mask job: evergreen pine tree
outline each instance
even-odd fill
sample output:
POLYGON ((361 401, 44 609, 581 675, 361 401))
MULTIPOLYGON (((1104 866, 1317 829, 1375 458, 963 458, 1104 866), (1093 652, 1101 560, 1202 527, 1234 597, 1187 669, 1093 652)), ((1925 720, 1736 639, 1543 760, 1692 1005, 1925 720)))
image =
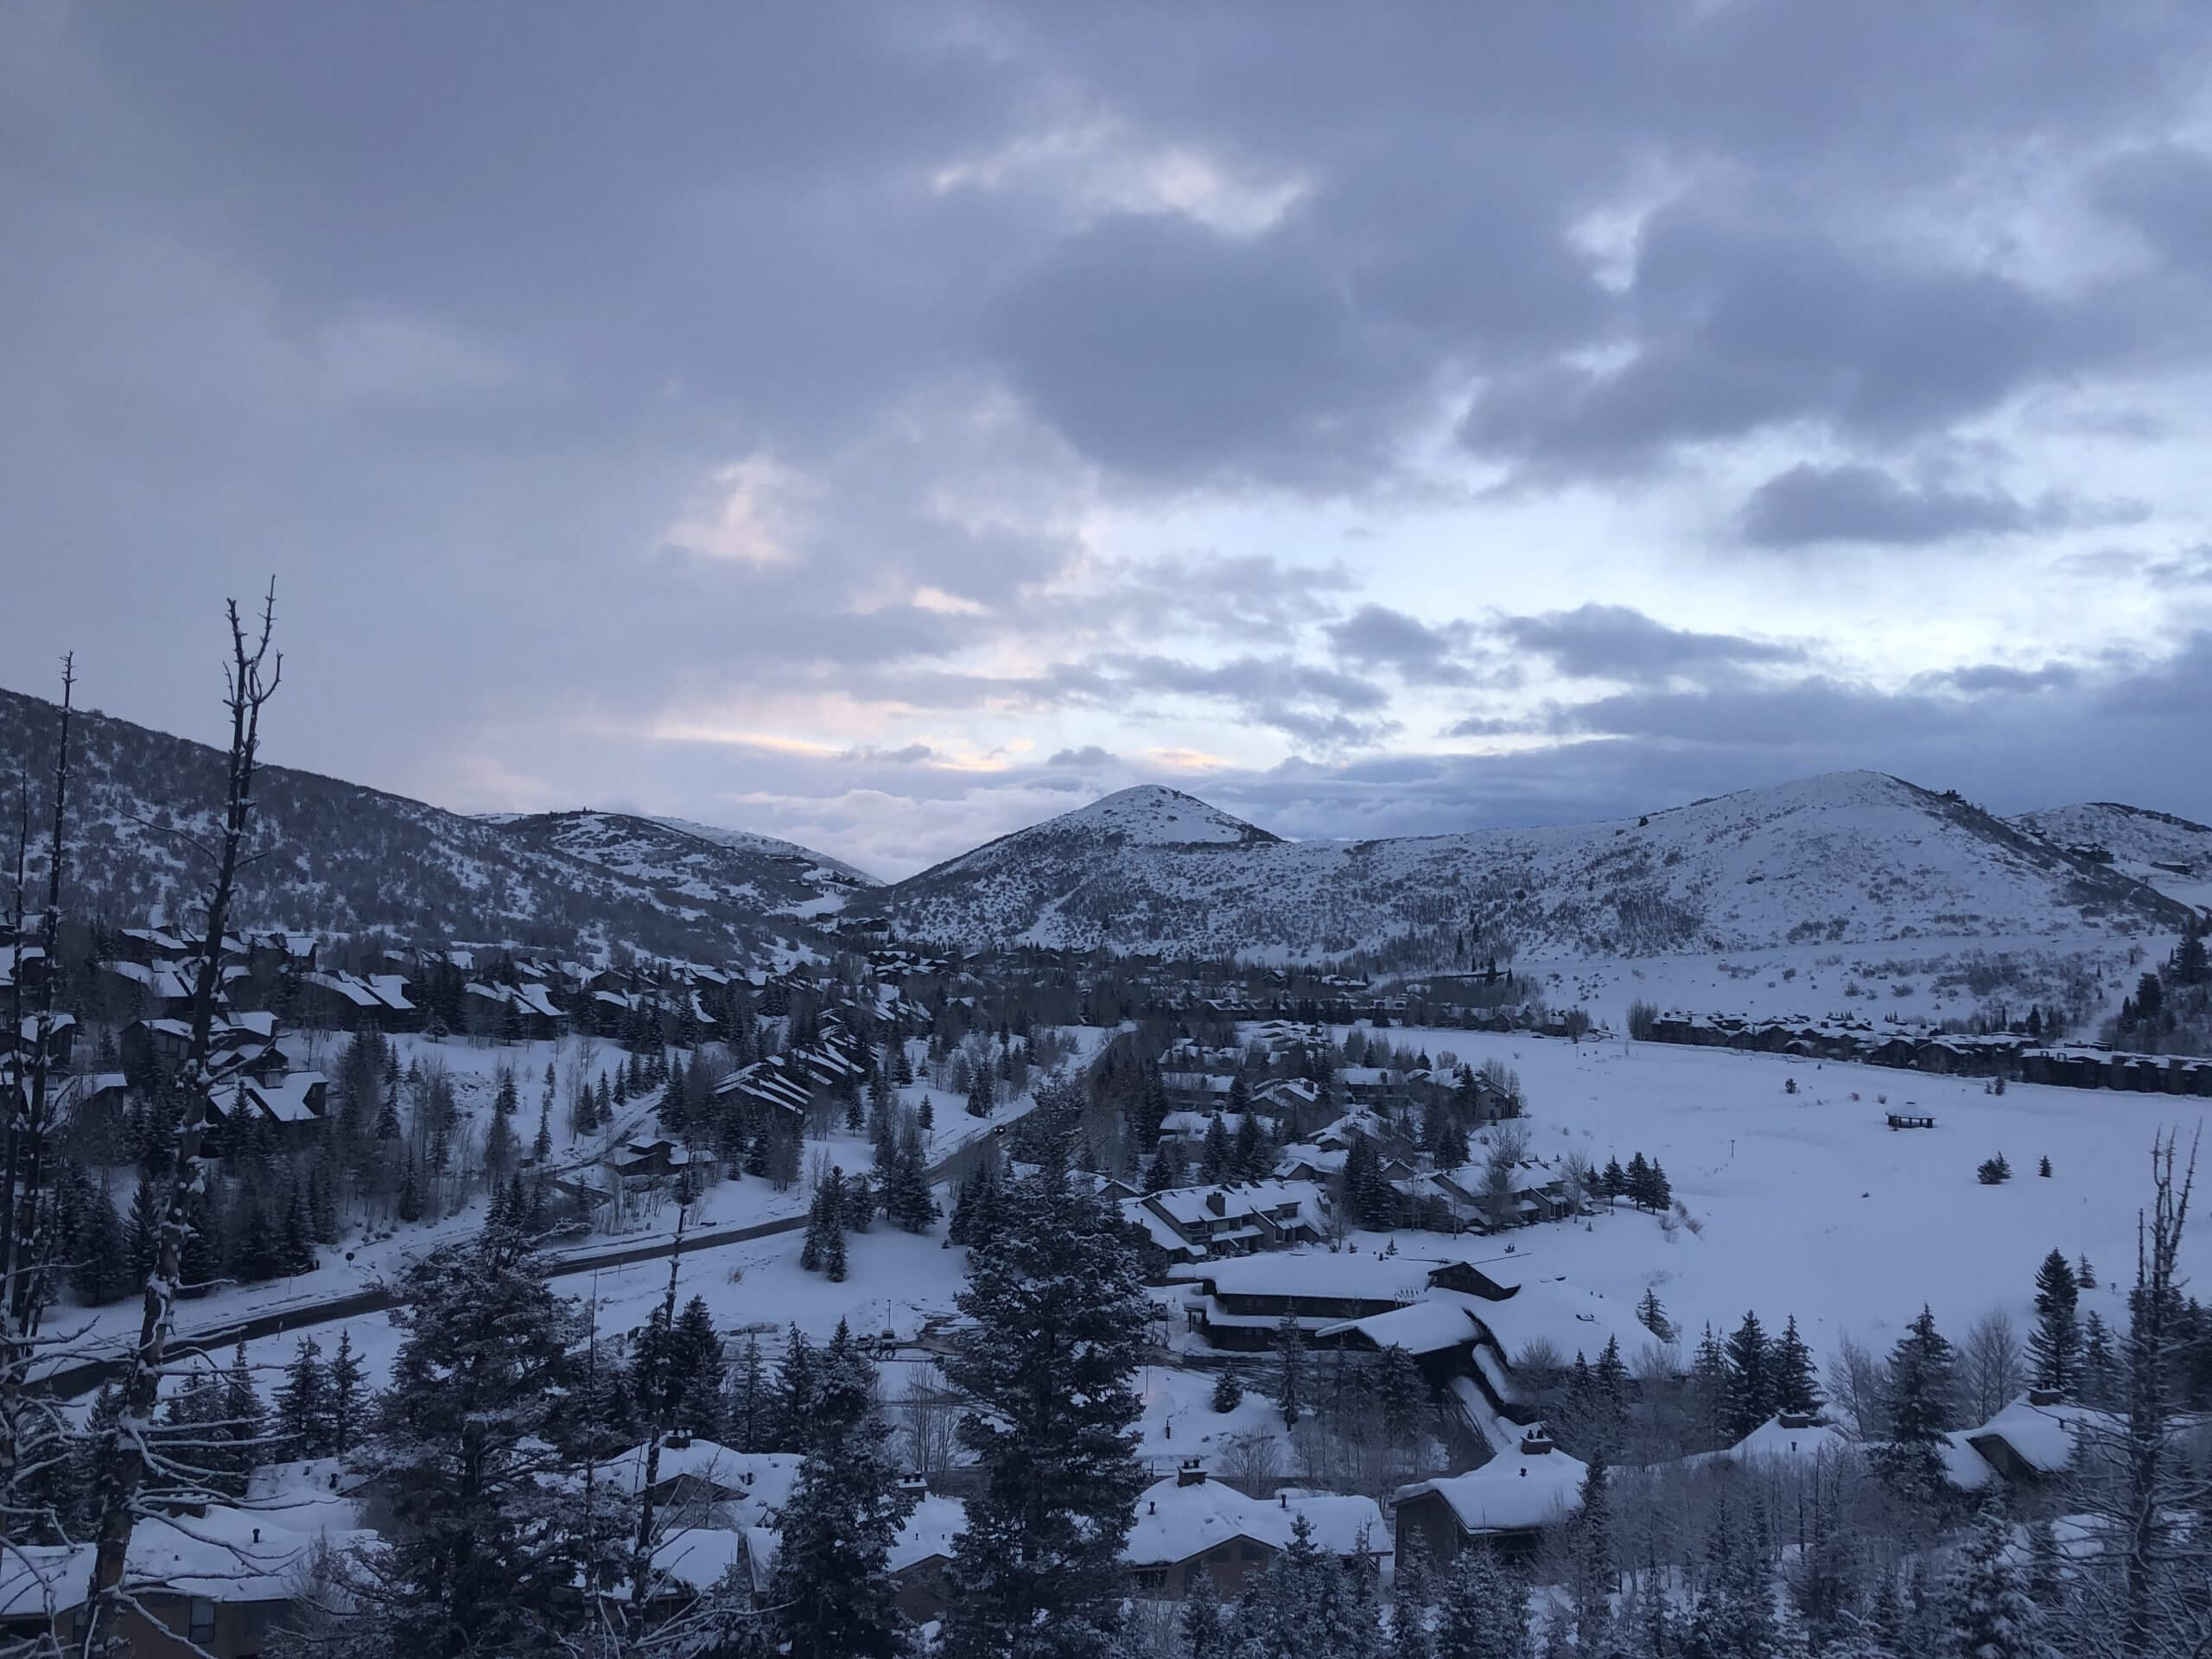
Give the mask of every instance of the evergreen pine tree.
POLYGON ((1243 1384, 1233 1370, 1224 1366, 1217 1374, 1211 1398, 1211 1408, 1216 1413, 1224 1414, 1233 1411, 1241 1404, 1243 1395, 1243 1384))
POLYGON ((1963 1659, 2052 1659, 2051 1650, 2042 1635, 2042 1611, 2021 1586, 2008 1558, 2012 1533, 2000 1504, 1993 1501, 1982 1503, 1968 1529, 1964 1549, 1946 1586, 1943 1598, 1954 1651, 1963 1659))
POLYGON ((1525 1590, 1499 1563, 1491 1550, 1478 1547, 1462 1549, 1452 1562, 1438 1598, 1435 1632, 1437 1653, 1452 1659, 1530 1659, 1533 1653, 1525 1590))
POLYGON ((1119 1612, 1120 1554, 1146 1475, 1136 1458, 1134 1427, 1141 1408, 1131 1381, 1141 1361, 1147 1306, 1134 1245, 1116 1209, 1090 1192, 1074 1188, 1052 1160, 1009 1185, 995 1234, 970 1253, 969 1282, 957 1304, 973 1326, 944 1369, 949 1380, 976 1402, 958 1431, 984 1474, 946 1575, 951 1593, 945 1641, 950 1659, 982 1659, 1010 1651, 1082 1659, 1104 1653, 1119 1612))
POLYGON ((1391 1659, 1440 1659, 1428 1623, 1435 1598, 1433 1571, 1425 1535, 1418 1527, 1408 1526, 1400 1529, 1396 1542, 1393 1594, 1391 1659))
POLYGON ((351 1452, 359 1440, 367 1399, 365 1385, 365 1367, 351 1344, 350 1332, 341 1328, 340 1337, 329 1369, 327 1393, 332 1451, 341 1457, 351 1452))
POLYGON ((276 1433, 280 1436, 285 1459, 307 1459, 324 1456, 334 1449, 328 1374, 321 1363, 320 1345, 310 1337, 301 1338, 274 1401, 276 1433))
POLYGON ((496 1114, 503 1117, 512 1117, 518 1109, 518 1093, 514 1071, 510 1067, 501 1067, 498 1073, 494 1106, 496 1114))
POLYGON ((1210 1570, 1202 1567, 1191 1574, 1189 1587, 1178 1623, 1183 1659, 1234 1659, 1236 1647, 1210 1570))
POLYGON ((778 1368, 774 1389, 773 1445, 785 1451, 799 1451, 812 1443, 815 1388, 813 1345, 794 1323, 788 1331, 785 1352, 778 1368))
POLYGON ((1784 1331, 1772 1346, 1771 1364, 1777 1411, 1808 1414, 1817 1412, 1823 1403, 1817 1369, 1812 1352, 1799 1332, 1793 1314, 1787 1318, 1784 1331))
POLYGON ((2028 1338, 2027 1352, 2035 1387, 2072 1394, 2080 1384, 2082 1334, 2078 1319, 2078 1284, 2072 1267, 2060 1251, 2053 1249, 2037 1271, 2034 1304, 2037 1320, 2028 1338))
POLYGON ((1926 1306, 1893 1347, 1888 1363, 1887 1395, 1889 1444, 1877 1449, 1872 1459, 1876 1469, 1893 1487, 1925 1503, 1942 1501, 1948 1490, 1943 1447, 1955 1400, 1956 1352, 1937 1330, 1926 1306))
POLYGON ((426 1655, 555 1652, 584 1621, 575 1542, 564 1523, 570 1501, 550 1482, 559 1461, 548 1445, 580 1424, 567 1386, 585 1325, 573 1304, 553 1294, 518 1235, 490 1231, 468 1243, 444 1244, 405 1268, 392 1320, 404 1334, 380 1408, 373 1459, 391 1512, 372 1604, 391 1652, 426 1655))
POLYGON ((1654 1288, 1648 1287, 1636 1311, 1637 1319, 1661 1342, 1671 1342, 1676 1334, 1654 1288))
POLYGON ((721 1438, 735 1451, 750 1454, 772 1449, 776 1401, 757 1335, 749 1335, 728 1382, 721 1408, 721 1438))
POLYGON ((1234 1155, 1232 1144, 1223 1115, 1217 1110, 1210 1117, 1204 1139, 1201 1162, 1202 1179, 1208 1182, 1220 1182, 1230 1173, 1234 1155))
POLYGON ((85 1205, 78 1221, 70 1275, 72 1287, 81 1301, 91 1306, 104 1306, 125 1295, 134 1285, 124 1225, 111 1198, 104 1192, 93 1192, 85 1205))
POLYGON ((1776 1414, 1777 1393, 1770 1344, 1755 1312, 1747 1311, 1742 1324, 1728 1339, 1726 1346, 1729 1371, 1727 1438, 1732 1443, 1741 1440, 1776 1414))
POLYGON ((219 1484, 232 1497, 241 1498, 245 1495, 248 1478, 267 1455, 268 1420, 247 1357, 245 1344, 241 1337, 236 1346, 223 1388, 220 1427, 229 1446, 215 1457, 227 1478, 219 1484))
POLYGON ((1308 1357, 1306 1339, 1294 1317, 1286 1312, 1278 1325, 1274 1342, 1277 1361, 1277 1402, 1287 1427, 1294 1427, 1305 1408, 1308 1357))
POLYGON ((2098 1312, 2092 1308, 2084 1320, 2081 1358, 2080 1397, 2082 1404, 2106 1409, 2114 1408, 2119 1404, 2120 1372, 2109 1330, 2098 1312))
POLYGON ((541 1107, 541 1112, 532 1145, 532 1157, 537 1163, 543 1166, 550 1156, 553 1146, 550 1119, 550 1104, 541 1107))
POLYGON ((887 1659, 900 1648, 896 1585, 888 1569, 887 1553, 913 1504, 898 1484, 898 1470, 883 1447, 886 1432, 873 1410, 875 1376, 842 1320, 815 1370, 812 1433, 797 1486, 779 1513, 780 1539, 769 1599, 779 1608, 778 1624, 793 1659, 887 1659))
POLYGON ((1618 1570, 1606 1459, 1601 1452, 1592 1457, 1587 1463, 1573 1527, 1574 1556, 1572 1585, 1577 1650, 1586 1653, 1605 1652, 1612 1630, 1611 1597, 1616 1586, 1618 1570))
POLYGON ((142 1173, 135 1191, 125 1230, 125 1248, 128 1269, 133 1287, 141 1285, 154 1268, 157 1252, 162 1206, 148 1179, 142 1173))

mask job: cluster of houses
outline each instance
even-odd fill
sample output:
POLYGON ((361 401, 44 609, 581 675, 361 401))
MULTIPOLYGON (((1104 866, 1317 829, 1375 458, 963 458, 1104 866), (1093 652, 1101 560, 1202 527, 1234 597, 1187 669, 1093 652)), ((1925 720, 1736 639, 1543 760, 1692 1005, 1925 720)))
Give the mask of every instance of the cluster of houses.
POLYGON ((1749 1017, 1672 1012, 1659 1015, 1649 1033, 1649 1040, 1866 1063, 1942 1074, 1986 1077, 2063 1086, 2212 1097, 2212 1058, 2126 1052, 2085 1041, 2049 1044, 2020 1033, 1960 1033, 1926 1027, 1839 1018, 1749 1017))

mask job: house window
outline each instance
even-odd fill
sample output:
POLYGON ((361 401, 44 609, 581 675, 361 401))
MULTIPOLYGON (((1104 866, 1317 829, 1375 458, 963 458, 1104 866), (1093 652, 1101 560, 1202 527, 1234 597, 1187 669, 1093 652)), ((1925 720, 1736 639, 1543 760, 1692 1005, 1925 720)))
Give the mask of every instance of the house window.
POLYGON ((215 1621, 215 1603, 212 1599, 194 1597, 189 1600, 188 1636, 193 1642, 204 1644, 213 1638, 215 1621))

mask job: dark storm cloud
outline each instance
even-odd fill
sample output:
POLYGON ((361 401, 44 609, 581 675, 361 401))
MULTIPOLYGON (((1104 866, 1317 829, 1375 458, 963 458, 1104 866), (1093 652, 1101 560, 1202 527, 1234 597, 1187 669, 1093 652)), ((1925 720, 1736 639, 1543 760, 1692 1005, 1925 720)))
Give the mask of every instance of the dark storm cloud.
POLYGON ((1635 683, 1657 683, 1676 677, 1742 667, 1802 662, 1806 654, 1802 646, 1669 627, 1631 607, 1592 602, 1567 612, 1501 619, 1496 626, 1500 634, 1516 646, 1547 658, 1560 673, 1574 677, 1613 679, 1635 683))

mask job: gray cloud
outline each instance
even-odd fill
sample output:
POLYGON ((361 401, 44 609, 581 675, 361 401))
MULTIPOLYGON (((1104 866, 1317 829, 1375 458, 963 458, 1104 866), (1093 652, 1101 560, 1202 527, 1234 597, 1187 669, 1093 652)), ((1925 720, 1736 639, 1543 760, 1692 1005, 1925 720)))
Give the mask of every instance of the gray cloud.
POLYGON ((1387 607, 1369 603, 1323 631, 1338 656, 1364 667, 1390 667, 1409 683, 1462 685, 1472 682, 1473 671, 1458 656, 1465 648, 1470 631, 1462 623, 1433 628, 1415 618, 1387 607))
POLYGON ((1119 757, 1098 746, 1091 745, 1080 749, 1062 749, 1052 754, 1045 764, 1048 768, 1094 771, 1116 764, 1119 757))
POLYGON ((1999 491, 1974 491, 1906 484, 1882 467, 1861 463, 1824 467, 1802 462, 1768 480, 1753 492, 1739 514, 1742 536, 1752 546, 1783 550, 1840 542, 1916 547, 1968 536, 1999 536, 2086 524, 2139 522, 2148 512, 2140 504, 2117 502, 2092 505, 2055 493, 2031 505, 1999 491))
POLYGON ((1502 636, 1522 649, 1546 657, 1560 673, 1574 677, 1613 679, 1637 683, 1657 683, 1678 676, 1725 669, 1802 662, 1806 654, 1801 646, 1732 635, 1671 628, 1630 607, 1591 602, 1567 612, 1502 619, 1496 626, 1502 636))
MULTIPOLYGON (((743 753, 786 828, 854 826, 953 771, 904 741, 987 712, 1122 711, 1169 744, 1205 747, 1202 721, 1281 733, 1307 755, 1281 785, 1382 777, 1408 688, 1484 684, 1488 665, 1440 617, 1359 608, 1362 571, 1195 552, 1107 571, 1072 525, 1194 503, 1203 511, 1351 502, 1391 557, 1406 456, 1465 413, 1482 482, 1495 467, 1539 505, 1554 486, 1595 477, 1630 495, 1657 465, 1799 428, 1818 432, 1830 474, 1763 488, 1745 524, 1777 545, 1854 537, 1937 544, 2091 521, 2060 476, 2033 502, 1903 469, 2029 395, 2104 442, 2158 441, 2162 417, 2136 409, 2205 360, 2202 151, 2177 139, 2212 60, 2212 24, 2196 9, 1658 4, 1593 22, 1571 8, 1354 15, 1220 1, 1026 14, 991 5, 658 9, 551 27, 518 0, 340 14, 265 2, 186 15, 94 1, 0 8, 0 486, 16 614, 67 623, 115 712, 212 735, 201 685, 215 600, 276 572, 293 655, 276 757, 385 785, 487 805, 498 790, 597 789, 602 766, 641 801, 743 818, 755 808, 734 763, 701 772, 610 752, 593 734, 693 761, 743 753), (2133 148, 2083 188, 2139 256, 2128 276, 2038 288, 2010 245, 1928 234, 1995 156, 2133 148), (639 742, 673 710, 690 727, 794 734, 798 700, 875 702, 891 734, 844 759, 772 768, 751 751, 639 742), (671 532, 723 467, 771 460, 791 480, 776 556, 752 561, 671 532)), ((1671 629, 1602 604, 1518 620, 1502 639, 1564 671, 1680 693, 1687 678, 1748 700, 1797 648, 1671 629)), ((1483 773, 1507 798, 1570 805, 1604 786, 1599 736, 1483 773)), ((0 632, 0 678, 34 689, 51 678, 48 629, 0 632)), ((2145 559, 2124 576, 2183 605, 2202 588, 2199 553, 2145 559)), ((2101 670, 2016 699, 2121 721, 2101 670)), ((1996 703, 1955 683, 1923 693, 1955 715, 1996 703)), ((2137 726, 2085 747, 2125 776, 2137 726)))

